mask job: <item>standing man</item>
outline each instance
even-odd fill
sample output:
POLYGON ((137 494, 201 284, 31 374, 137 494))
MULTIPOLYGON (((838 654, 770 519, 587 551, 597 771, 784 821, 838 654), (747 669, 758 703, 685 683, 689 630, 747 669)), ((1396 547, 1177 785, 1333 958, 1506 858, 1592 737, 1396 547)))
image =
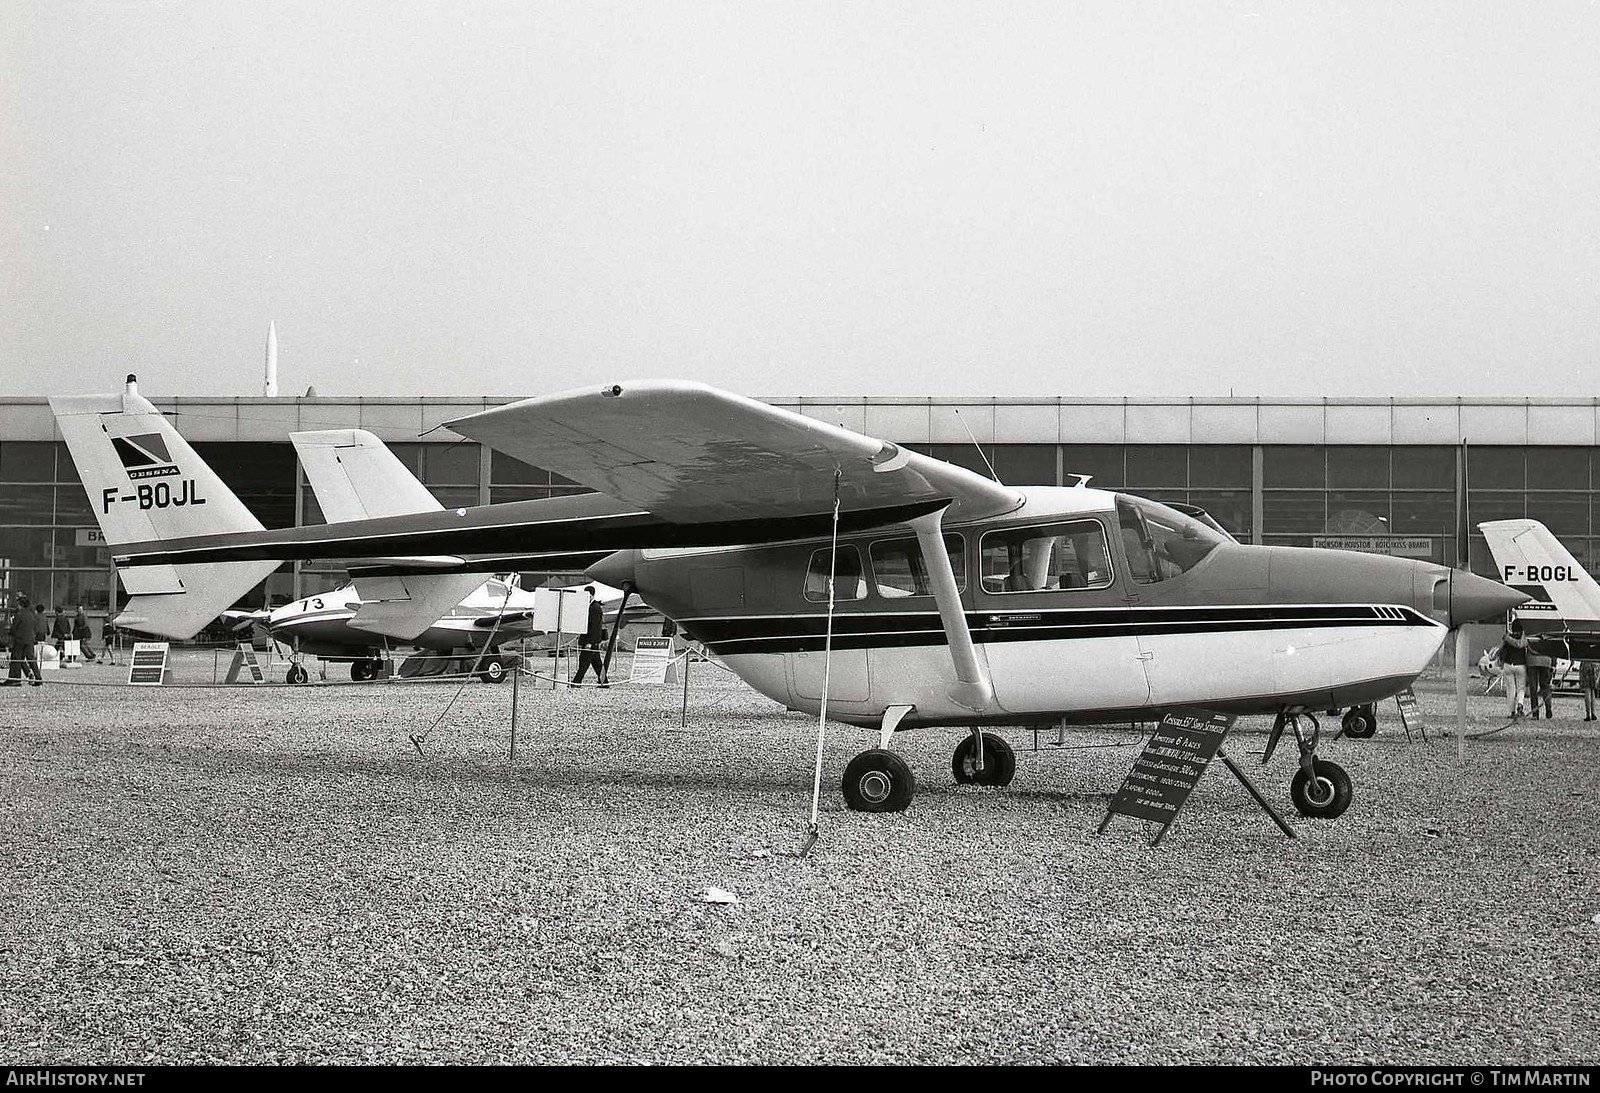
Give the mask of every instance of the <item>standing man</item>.
POLYGON ((1580 687, 1582 688, 1585 705, 1585 721, 1596 721, 1596 700, 1600 695, 1600 662, 1592 660, 1583 660, 1580 665, 1580 687))
POLYGON ((56 610, 50 633, 51 642, 57 650, 58 655, 64 655, 64 642, 72 637, 72 617, 66 608, 58 604, 56 610))
MULTIPOLYGON (((42 604, 38 610, 28 604, 27 597, 19 597, 18 608, 12 621, 11 632, 11 670, 37 687, 42 684, 35 646, 43 639, 42 618, 42 604)), ((15 683, 8 677, 6 685, 20 685, 20 680, 15 683)))
POLYGON ((1546 719, 1552 719, 1551 704, 1554 664, 1553 658, 1536 651, 1530 644, 1526 652, 1526 666, 1532 719, 1538 719, 1541 704, 1543 705, 1546 719))
POLYGON ((606 633, 603 621, 603 611, 599 603, 593 586, 586 586, 584 590, 588 597, 586 630, 579 640, 580 655, 578 669, 572 683, 577 684, 581 683, 588 669, 592 666, 599 685, 604 688, 609 686, 600 650, 606 639, 606 633))
POLYGON ((1500 659, 1503 666, 1501 675, 1510 708, 1510 715, 1513 721, 1521 718, 1524 713, 1524 693, 1527 683, 1527 642, 1523 635, 1521 619, 1512 619, 1500 648, 1500 659))

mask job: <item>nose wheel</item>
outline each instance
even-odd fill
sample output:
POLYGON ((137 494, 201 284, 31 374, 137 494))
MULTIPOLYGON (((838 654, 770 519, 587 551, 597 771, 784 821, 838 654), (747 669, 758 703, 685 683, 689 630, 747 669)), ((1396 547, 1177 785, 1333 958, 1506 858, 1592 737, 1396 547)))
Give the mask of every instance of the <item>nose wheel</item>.
POLYGON ((1291 783, 1290 792, 1297 811, 1305 817, 1332 819, 1342 815, 1349 805, 1352 797, 1352 784, 1348 774, 1338 765, 1325 759, 1315 762, 1315 775, 1309 775, 1305 769, 1298 770, 1291 783))
POLYGON ((1307 712, 1280 711, 1276 716, 1262 759, 1263 765, 1270 761, 1286 728, 1292 729, 1300 754, 1299 760, 1300 768, 1291 782, 1290 796, 1298 812, 1308 818, 1334 819, 1343 814, 1350 805, 1353 794, 1352 781, 1342 767, 1330 761, 1316 759, 1315 752, 1320 736, 1320 726, 1315 716, 1307 712))

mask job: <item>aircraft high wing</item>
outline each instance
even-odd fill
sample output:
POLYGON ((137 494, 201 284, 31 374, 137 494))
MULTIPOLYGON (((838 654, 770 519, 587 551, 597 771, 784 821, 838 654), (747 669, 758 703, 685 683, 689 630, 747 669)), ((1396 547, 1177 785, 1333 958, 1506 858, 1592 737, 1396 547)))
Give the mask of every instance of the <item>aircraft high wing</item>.
MULTIPOLYGON (((134 568, 232 565, 260 559, 377 557, 384 572, 413 575, 464 569, 489 556, 608 551, 589 576, 639 594, 703 643, 754 688, 791 707, 878 729, 880 746, 858 755, 844 771, 843 791, 851 807, 871 811, 901 810, 913 794, 913 773, 889 745, 898 728, 956 725, 966 731, 951 764, 958 781, 1007 785, 1016 766, 1010 746, 982 726, 1149 720, 1176 706, 1275 714, 1278 731, 1291 727, 1301 756, 1290 794, 1305 815, 1337 817, 1351 802, 1350 779, 1338 765, 1316 757, 1315 710, 1364 704, 1399 692, 1426 667, 1450 627, 1499 614, 1527 597, 1493 581, 1422 561, 1340 551, 1241 545, 1202 521, 1144 498, 1083 487, 1013 489, 890 443, 696 383, 641 381, 529 399, 447 423, 454 431, 603 492, 594 495, 412 514, 370 516, 315 528, 145 538, 107 534, 119 563, 134 568)), ((74 450, 96 438, 82 428, 67 437, 74 450)), ((89 485, 117 498, 119 483, 89 485)))

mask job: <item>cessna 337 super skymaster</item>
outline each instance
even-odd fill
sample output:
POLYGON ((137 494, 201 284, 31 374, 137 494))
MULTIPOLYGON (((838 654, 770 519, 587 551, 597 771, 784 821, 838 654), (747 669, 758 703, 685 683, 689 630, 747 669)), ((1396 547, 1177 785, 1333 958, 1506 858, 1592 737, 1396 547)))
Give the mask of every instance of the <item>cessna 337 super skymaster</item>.
MULTIPOLYGON (((874 812, 904 809, 915 791, 912 770, 888 748, 898 728, 962 726, 952 765, 957 780, 1004 786, 1015 772, 1012 750, 982 726, 1149 720, 1176 706, 1279 715, 1275 732, 1292 727, 1301 757, 1291 794, 1302 814, 1338 816, 1350 803, 1350 779, 1335 763, 1318 759, 1314 710, 1373 702, 1411 684, 1455 625, 1499 615, 1526 597, 1493 581, 1422 561, 1340 551, 1240 545, 1168 507, 1127 495, 1080 487, 1008 487, 897 445, 696 383, 640 381, 525 400, 447 423, 456 432, 600 491, 594 494, 272 531, 227 530, 193 519, 197 509, 147 505, 112 450, 118 439, 150 432, 153 408, 131 388, 124 396, 51 399, 114 551, 144 615, 196 627, 278 560, 366 556, 376 572, 406 577, 468 571, 486 558, 613 550, 588 573, 639 595, 681 624, 754 688, 789 707, 879 729, 880 742, 847 765, 842 790, 850 807, 874 812)), ((201 497, 208 486, 188 483, 179 464, 169 497, 201 497)))

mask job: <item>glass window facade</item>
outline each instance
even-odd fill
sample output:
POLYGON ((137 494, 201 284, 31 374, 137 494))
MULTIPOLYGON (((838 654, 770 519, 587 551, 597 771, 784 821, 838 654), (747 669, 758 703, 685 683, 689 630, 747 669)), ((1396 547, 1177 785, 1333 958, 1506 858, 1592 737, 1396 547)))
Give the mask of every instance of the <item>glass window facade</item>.
MULTIPOLYGON (((1366 537, 1408 555, 1451 563, 1455 554, 1457 448, 1447 445, 982 444, 962 443, 908 446, 989 477, 990 469, 1007 485, 1071 485, 1078 475, 1092 475, 1091 486, 1201 506, 1240 540, 1309 547, 1322 537, 1366 537), (1257 457, 1262 469, 1258 492, 1253 473, 1257 457)), ((24 592, 51 605, 80 597, 91 613, 104 613, 115 589, 109 556, 65 445, 51 441, 11 441, 0 437, 0 593, 24 592)), ((1576 445, 1538 446, 1474 445, 1470 450, 1470 522, 1528 516, 1545 522, 1589 569, 1600 574, 1600 448, 1576 445)), ((397 457, 423 481, 443 505, 451 508, 589 492, 557 474, 469 442, 407 442, 390 445, 397 457)), ((294 451, 285 441, 198 442, 195 448, 269 529, 324 520, 308 485, 298 489, 294 451)), ((285 603, 296 594, 294 567, 286 565, 243 601, 250 606, 285 603)), ((306 562, 300 569, 300 593, 343 584, 343 571, 306 562)), ((1493 572, 1480 536, 1473 532, 1472 563, 1481 573, 1493 572)))

